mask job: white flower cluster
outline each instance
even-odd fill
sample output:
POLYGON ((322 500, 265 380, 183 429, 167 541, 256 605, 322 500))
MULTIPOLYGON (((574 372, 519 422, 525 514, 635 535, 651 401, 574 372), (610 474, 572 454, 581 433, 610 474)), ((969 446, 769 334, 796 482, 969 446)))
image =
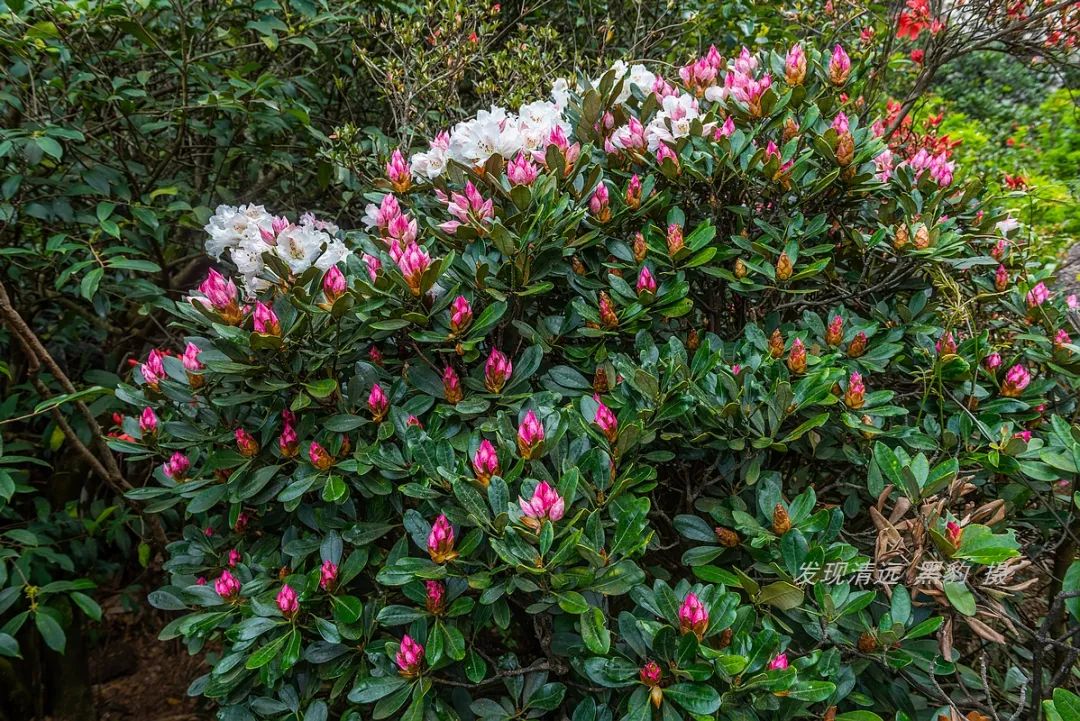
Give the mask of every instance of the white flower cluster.
POLYGON ((295 225, 283 217, 275 217, 260 205, 229 206, 220 204, 204 228, 208 235, 205 245, 207 254, 219 259, 226 250, 241 277, 243 286, 249 296, 268 287, 269 282, 260 277, 265 265, 262 254, 269 252, 281 259, 294 274, 299 274, 314 266, 324 271, 347 258, 350 252, 341 240, 334 237, 339 229, 335 224, 318 220, 310 213, 303 215, 295 225))
MULTIPOLYGON (((448 132, 439 133, 431 142, 428 151, 414 154, 410 159, 411 172, 417 179, 428 180, 441 176, 450 160, 471 167, 483 165, 492 155, 497 154, 509 161, 520 153, 542 154, 550 142, 553 131, 569 138, 572 129, 563 116, 569 99, 570 89, 565 79, 559 79, 553 84, 550 101, 538 101, 524 105, 515 114, 495 105, 478 113, 475 117, 457 124, 448 132)), ((658 78, 642 65, 628 66, 620 60, 613 65, 617 79, 628 77, 616 99, 621 104, 631 97, 631 84, 636 85, 644 92, 651 92, 658 78)), ((659 113, 658 128, 662 125, 665 137, 681 137, 677 131, 673 134, 668 127, 669 114, 659 113)), ((679 123, 689 116, 680 111, 675 114, 679 123)), ((692 117, 696 117, 696 102, 692 102, 695 110, 692 117)), ((694 99, 687 95, 688 103, 694 99)))

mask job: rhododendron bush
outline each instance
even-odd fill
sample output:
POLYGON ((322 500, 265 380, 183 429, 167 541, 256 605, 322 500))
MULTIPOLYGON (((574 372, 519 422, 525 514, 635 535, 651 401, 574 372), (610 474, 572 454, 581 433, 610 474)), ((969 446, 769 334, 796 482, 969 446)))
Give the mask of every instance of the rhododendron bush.
MULTIPOLYGON (((170 584, 150 595, 155 607, 182 612, 162 631, 211 663, 190 689, 221 704, 223 718, 602 719, 925 719, 964 713, 1018 713, 1062 681, 1063 647, 1038 651, 1019 607, 1046 560, 1020 544, 1052 549, 1072 500, 1078 460, 1076 300, 1055 291, 1005 215, 984 202, 944 152, 892 153, 860 99, 861 69, 840 45, 723 57, 715 49, 669 76, 620 64, 599 78, 557 82, 551 97, 510 111, 496 106, 438 135, 417 152, 396 151, 370 193, 366 217, 342 228, 318 217, 288 218, 256 205, 219 208, 205 230, 218 268, 172 309, 186 346, 151 352, 116 394, 133 408, 112 448, 154 468, 152 481, 129 495, 186 528, 169 549, 170 584)), ((1058 624, 1073 617, 1067 598, 1050 613, 1058 624)), ((1065 557, 1066 592, 1080 575, 1065 557)))

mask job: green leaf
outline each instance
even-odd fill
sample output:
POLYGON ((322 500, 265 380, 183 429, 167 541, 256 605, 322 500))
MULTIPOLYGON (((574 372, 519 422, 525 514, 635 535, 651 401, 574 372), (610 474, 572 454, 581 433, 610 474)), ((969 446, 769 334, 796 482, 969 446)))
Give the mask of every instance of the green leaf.
POLYGON ((1064 688, 1056 688, 1053 692, 1053 700, 1054 708, 1061 717, 1062 721, 1080 721, 1080 696, 1064 688))
POLYGON ((92 598, 80 592, 72 592, 70 595, 71 600, 82 610, 84 614, 95 621, 101 621, 102 610, 99 604, 92 598))
POLYGON ((372 703, 379 700, 402 687, 407 683, 406 679, 396 675, 385 677, 371 677, 358 681, 348 695, 348 700, 354 703, 372 703))
POLYGON ((785 611, 794 609, 802 604, 804 597, 802 589, 790 583, 783 581, 777 581, 762 588, 755 601, 760 604, 768 604, 785 611))
POLYGON ((40 608, 34 616, 36 627, 49 648, 59 653, 63 653, 66 645, 66 636, 60 625, 47 608, 40 608))
POLYGON ((284 644, 291 634, 282 634, 272 641, 262 647, 248 658, 245 664, 245 668, 249 670, 253 670, 264 666, 277 656, 281 648, 284 644))
POLYGON ((968 616, 974 616, 976 612, 976 602, 973 595, 965 583, 961 582, 947 581, 943 583, 943 588, 948 599, 953 607, 962 614, 968 616))
POLYGON ((978 524, 970 524, 963 528, 960 547, 954 555, 955 559, 967 560, 984 565, 990 565, 1019 556, 1019 544, 1015 538, 1015 531, 1010 529, 1000 534, 995 534, 989 527, 978 524))
POLYGON ((582 614, 580 618, 581 633, 584 642, 588 649, 598 655, 606 655, 610 649, 611 635, 605 624, 605 616, 601 610, 594 607, 582 614))
POLYGON ((679 683, 664 689, 664 697, 673 701, 691 713, 700 714, 714 714, 720 707, 720 696, 714 688, 703 684, 679 683))

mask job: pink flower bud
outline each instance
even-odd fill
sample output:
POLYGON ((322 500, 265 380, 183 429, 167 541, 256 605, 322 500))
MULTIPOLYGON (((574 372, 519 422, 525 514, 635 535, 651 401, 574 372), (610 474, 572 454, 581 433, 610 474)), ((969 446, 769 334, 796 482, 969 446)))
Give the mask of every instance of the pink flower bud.
POLYGON ((836 85, 841 85, 845 83, 851 71, 851 62, 849 57, 840 44, 834 46, 829 65, 829 77, 831 82, 836 85))
POLYGON ((229 551, 227 563, 229 567, 236 567, 240 563, 241 559, 241 555, 238 549, 233 548, 229 551))
POLYGON ((1021 440, 1026 443, 1030 443, 1032 438, 1032 431, 1028 430, 1026 430, 1015 433, 1013 437, 1021 440))
POLYGON ((736 129, 733 118, 732 116, 728 116, 722 125, 715 129, 713 139, 718 141, 722 138, 731 137, 736 129))
POLYGON ((668 226, 667 231, 666 238, 669 255, 673 257, 685 247, 682 227, 678 224, 673 223, 668 226))
POLYGON ((999 238, 996 242, 990 253, 992 257, 1000 262, 1003 261, 1007 254, 1009 243, 1005 238, 999 238))
POLYGON ((557 521, 563 517, 565 508, 564 501, 554 488, 546 482, 541 482, 536 487, 530 500, 526 501, 523 497, 519 497, 519 505, 525 519, 531 519, 530 525, 538 527, 543 520, 557 521))
POLYGON ((140 371, 146 384, 157 390, 159 382, 164 379, 166 375, 163 363, 163 355, 156 349, 151 349, 145 362, 141 364, 140 371))
POLYGON ((201 350, 194 343, 188 342, 182 357, 182 362, 185 369, 189 374, 197 373, 205 368, 204 364, 199 361, 199 357, 201 350))
POLYGON ((458 557, 458 553, 454 550, 455 538, 453 529, 445 515, 439 515, 432 526, 428 539, 428 552, 434 562, 441 564, 458 557))
POLYGON ((520 185, 529 186, 539 177, 539 170, 530 157, 524 153, 520 153, 508 164, 507 175, 510 183, 515 186, 520 185))
POLYGON ((424 648, 407 634, 404 635, 398 651, 395 657, 395 661, 399 668, 399 673, 406 678, 412 678, 419 674, 424 658, 424 648))
POLYGON ((335 585, 338 573, 338 566, 329 560, 325 560, 320 569, 320 587, 326 591, 332 591, 335 585))
POLYGON ((255 455, 259 452, 260 447, 257 441, 249 432, 242 428, 237 428, 234 433, 237 447, 240 454, 245 457, 251 457, 255 455))
POLYGON ((477 481, 486 487, 489 483, 492 477, 499 474, 501 470, 497 453, 495 447, 486 439, 482 439, 472 459, 472 464, 477 481))
POLYGON ((234 531, 239 534, 243 534, 245 531, 250 519, 248 512, 240 512, 237 517, 234 527, 234 531))
POLYGON ((154 411, 151 407, 146 407, 140 415, 139 426, 143 438, 151 438, 157 434, 158 428, 158 419, 154 411))
POLYGON ((1071 294, 1067 296, 1066 303, 1067 307, 1071 310, 1076 310, 1080 307, 1080 303, 1076 294, 1071 294))
POLYGON ((224 599, 229 600, 236 598, 239 594, 241 585, 238 579, 229 570, 224 570, 219 578, 214 581, 214 588, 218 595, 224 599))
POLYGON ((317 469, 325 471, 332 467, 335 462, 334 457, 330 455, 328 451, 317 442, 312 441, 309 446, 308 452, 310 461, 317 469))
POLYGON ((838 112, 831 126, 834 131, 839 135, 847 133, 849 129, 849 122, 847 116, 842 112, 838 112))
POLYGON ((377 366, 382 366, 384 361, 383 355, 377 347, 373 345, 369 348, 368 357, 371 363, 377 366))
POLYGON ((399 149, 395 149, 390 160, 385 166, 386 174, 395 192, 404 192, 408 190, 411 185, 411 180, 409 167, 399 149))
POLYGON ((993 371, 1002 365, 1002 359, 999 353, 990 353, 984 360, 984 365, 987 370, 993 371))
POLYGON ((1071 339, 1065 328, 1060 328, 1056 333, 1053 341, 1053 345, 1056 350, 1066 350, 1065 346, 1071 343, 1071 339))
POLYGON ((406 421, 406 427, 415 427, 423 430, 423 425, 419 418, 414 414, 410 414, 406 421))
POLYGON ((539 455, 544 441, 544 429, 534 411, 529 409, 520 424, 517 435, 517 444, 519 452, 522 458, 530 460, 539 455))
POLYGON ((333 303, 344 294, 347 289, 347 282, 343 274, 337 265, 332 265, 327 271, 323 278, 322 287, 327 299, 329 303, 333 303))
POLYGON ((598 395, 594 395, 594 399, 598 405, 593 420, 610 443, 614 444, 617 438, 618 430, 618 425, 616 417, 612 411, 603 403, 598 395))
POLYGON ((238 324, 243 316, 239 306, 236 287, 232 280, 226 278, 214 269, 210 269, 207 277, 198 287, 199 292, 205 297, 203 303, 218 313, 223 322, 232 325, 238 324))
POLYGON ((1021 364, 1016 364, 1007 371, 1004 382, 1001 388, 1001 395, 1008 397, 1017 397, 1029 384, 1032 378, 1030 372, 1021 364))
POLYGON ((647 266, 643 266, 640 271, 637 281, 636 288, 639 297, 644 294, 655 295, 657 288, 657 284, 651 272, 647 266))
POLYGON ((1046 302, 1050 297, 1050 293, 1046 286, 1043 282, 1039 282, 1026 294, 1026 301, 1029 308, 1034 308, 1046 302))
POLYGON ((431 259, 429 255, 422 247, 415 243, 410 243, 396 260, 398 266, 405 279, 407 285, 414 296, 419 296, 422 291, 422 279, 424 274, 431 265, 431 259))
POLYGON ((1004 292, 1008 287, 1010 282, 1010 278, 1007 270, 1004 265, 999 265, 995 274, 995 289, 999 292, 1004 292))
POLYGON ((375 422, 381 422, 385 416, 389 408, 389 400, 385 393, 379 384, 375 383, 371 388, 368 399, 368 408, 372 415, 375 422))
POLYGON ((462 400, 463 394, 458 374, 451 366, 447 366, 443 374, 444 396, 447 402, 452 404, 456 404, 462 400))
POLYGON ((471 323, 473 319, 473 314, 471 306, 468 300, 463 296, 458 296, 451 305, 451 316, 450 323, 451 331, 456 334, 462 333, 471 323))
POLYGON ((940 355, 956 354, 958 349, 957 344, 952 332, 946 332, 935 344, 935 350, 940 355))
POLYGON ((681 634, 693 632, 699 639, 702 639, 708 627, 709 618, 707 610, 694 593, 688 593, 683 602, 678 612, 681 634))
POLYGON ((852 409, 858 409, 862 407, 865 402, 864 394, 866 389, 861 375, 857 372, 852 372, 849 377, 848 386, 844 399, 846 405, 852 409))
POLYGON ((836 314, 831 320, 827 329, 825 337, 826 343, 831 346, 837 346, 843 341, 843 318, 836 314))
POLYGON ((673 164, 677 167, 679 166, 679 161, 677 156, 673 149, 666 144, 661 142, 658 146, 655 152, 656 161, 658 165, 663 165, 666 160, 671 160, 673 164))
POLYGON ((637 209, 641 203, 643 189, 638 175, 634 173, 628 182, 624 198, 626 205, 632 209, 637 209))
POLYGON ((196 585, 200 586, 204 586, 207 585, 207 579, 201 576, 196 579, 196 585))
POLYGON ((429 613, 436 615, 443 613, 445 602, 445 587, 440 581, 428 580, 425 584, 426 593, 425 606, 429 613))
POLYGON ((946 539, 955 547, 959 546, 963 531, 962 527, 956 522, 951 520, 946 523, 946 539))
POLYGON ((596 188, 590 200, 589 204, 590 212, 598 222, 603 223, 607 222, 611 217, 609 194, 607 187, 602 181, 596 188))
POLYGON ((190 466, 190 462, 186 455, 178 451, 173 453, 169 460, 163 464, 162 468, 165 475, 177 483, 186 480, 190 466))
POLYGON ((281 333, 280 323, 273 309, 260 301, 256 303, 252 316, 254 328, 255 332, 262 335, 275 336, 279 336, 281 333))
POLYGON ((790 664, 786 653, 780 653, 770 660, 768 666, 768 670, 784 670, 788 668, 790 664))
POLYGON ((286 423, 283 427, 278 440, 279 448, 282 456, 288 458, 292 458, 296 456, 298 452, 298 438, 294 425, 286 423))
POLYGON ((654 688, 660 684, 662 677, 662 671, 659 665, 654 661, 649 660, 640 670, 639 675, 641 683, 654 688))
POLYGON ((364 254, 363 259, 365 263, 370 281, 374 284, 376 282, 381 265, 381 261, 376 257, 368 254, 364 254))
POLYGON ((500 351, 493 348, 486 362, 485 367, 485 386, 490 393, 500 393, 505 384, 512 373, 512 364, 508 357, 500 351))
POLYGON ((798 85, 802 83, 806 72, 806 57, 804 52, 800 45, 794 44, 788 52, 785 59, 785 79, 789 85, 798 85))
POLYGON ((299 610, 299 606, 297 593, 288 585, 286 584, 282 586, 276 598, 276 603, 280 611, 287 617, 293 617, 299 610))

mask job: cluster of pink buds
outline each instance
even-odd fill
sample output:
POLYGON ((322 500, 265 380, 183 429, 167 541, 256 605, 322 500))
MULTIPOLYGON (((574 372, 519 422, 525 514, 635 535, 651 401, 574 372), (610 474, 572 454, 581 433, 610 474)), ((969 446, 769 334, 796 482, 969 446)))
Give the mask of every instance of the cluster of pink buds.
POLYGON ((427 542, 429 555, 435 563, 442 564, 457 557, 458 553, 454 550, 455 540, 454 531, 445 515, 439 515, 432 526, 427 542))
POLYGON ((545 519, 554 522, 563 517, 565 510, 564 499, 546 482, 541 482, 535 488, 532 496, 529 500, 519 497, 519 503, 523 516, 523 522, 537 529, 545 519))
POLYGON ((298 437, 295 426, 295 414, 287 410, 282 412, 283 420, 283 424, 282 431, 278 440, 279 449, 283 457, 288 458, 292 458, 296 456, 299 450, 298 441, 298 437))
POLYGON ((1008 397, 1017 397, 1030 383, 1032 379, 1031 373, 1021 364, 1016 364, 1009 369, 1006 373, 1004 381, 1001 387, 1001 395, 1008 397))
POLYGON ((227 562, 227 566, 234 568, 239 564, 242 559, 241 554, 238 549, 234 548, 229 551, 227 562))
POLYGON ((539 177, 539 170, 530 156, 524 153, 519 153, 514 159, 510 161, 507 167, 507 176, 510 183, 514 186, 522 185, 529 186, 539 177))
POLYGON ((365 216, 365 224, 371 227, 375 227, 384 232, 388 229, 391 222, 402 213, 400 206, 396 198, 393 194, 387 194, 382 199, 379 206, 375 207, 373 204, 369 206, 365 216))
POLYGON ((410 168, 399 149, 395 149, 385 167, 386 175, 394 191, 400 193, 406 192, 411 186, 410 168))
POLYGON ((335 459, 322 445, 313 440, 309 445, 308 452, 310 462, 319 470, 325 471, 330 469, 336 463, 335 459))
POLYGON ((187 475, 190 468, 190 462, 186 455, 176 450, 172 455, 163 465, 162 468, 164 475, 176 482, 181 482, 187 479, 187 475))
POLYGON ((642 684, 649 688, 649 698, 654 707, 658 709, 663 701, 663 691, 660 685, 662 680, 662 671, 659 665, 654 661, 649 660, 639 671, 639 678, 642 684))
POLYGON ((884 148, 873 160, 878 179, 883 183, 887 183, 892 176, 894 168, 894 156, 889 148, 884 148))
POLYGON ((640 300, 646 301, 656 294, 657 288, 657 284, 653 275, 647 266, 643 266, 640 270, 635 288, 640 300))
POLYGON ((1009 241, 1005 238, 998 238, 990 252, 991 257, 1000 262, 1002 262, 1006 256, 1008 251, 1009 241))
POLYGON ((908 163, 918 176, 924 171, 928 171, 931 178, 941 187, 946 187, 952 183, 955 163, 948 160, 948 154, 944 151, 933 155, 924 148, 920 148, 908 163))
POLYGON ((849 122, 846 114, 841 111, 836 114, 831 127, 838 135, 849 132, 849 122))
POLYGON ((431 265, 431 259, 426 250, 416 243, 410 243, 402 251, 396 240, 393 242, 390 252, 403 276, 410 291, 413 295, 419 297, 423 290, 423 276, 431 265))
POLYGON ((327 271, 323 278, 322 284, 322 288, 327 301, 331 305, 347 291, 347 282, 344 275, 337 265, 332 265, 327 271))
POLYGON ((790 664, 786 653, 781 652, 771 659, 767 667, 770 670, 784 670, 788 668, 790 664))
POLYGON ((389 408, 389 400, 379 383, 375 383, 370 390, 368 400, 368 408, 375 422, 380 423, 385 417, 389 408))
POLYGON ((252 314, 253 326, 256 333, 269 336, 280 336, 281 332, 280 321, 271 307, 259 301, 256 304, 252 314))
POLYGON ((228 600, 234 599, 239 595, 241 587, 240 581, 228 570, 224 570, 219 578, 214 581, 214 589, 221 598, 228 600))
POLYGON ((158 390, 159 384, 166 376, 163 361, 163 354, 157 349, 152 349, 149 353, 145 362, 140 365, 140 371, 145 383, 155 390, 158 390))
POLYGON ((657 164, 662 166, 666 160, 671 160, 678 170, 680 164, 678 157, 673 149, 665 143, 661 142, 656 149, 655 154, 657 164))
POLYGON ((638 174, 633 174, 628 182, 624 196, 624 200, 627 206, 632 209, 636 209, 640 207, 642 199, 642 187, 638 174))
POLYGON ((487 439, 482 439, 472 459, 472 464, 475 476, 478 482, 485 487, 489 484, 492 477, 499 474, 501 470, 496 449, 487 439))
POLYGON ((1009 273, 1008 272, 1004 265, 999 265, 995 274, 994 282, 995 288, 998 292, 1003 292, 1008 288, 1010 281, 1009 273))
POLYGON ((452 303, 450 307, 451 316, 450 319, 450 326, 452 333, 459 334, 465 331, 469 326, 473 319, 473 312, 469 301, 463 296, 458 296, 452 303))
POLYGON ((1002 360, 1001 355, 995 352, 988 355, 983 362, 985 368, 990 371, 994 371, 1001 366, 1002 360))
POLYGON ((1026 301, 1029 308, 1034 308, 1046 302, 1050 297, 1050 293, 1046 286, 1043 282, 1039 282, 1026 293, 1026 301))
POLYGON ((636 117, 630 117, 626 125, 618 128, 611 134, 611 143, 615 148, 627 151, 635 157, 639 157, 646 151, 648 144, 644 125, 636 117))
POLYGON ((430 614, 438 615, 444 612, 446 591, 444 584, 438 581, 430 580, 425 582, 425 607, 430 614))
POLYGON ((511 362, 507 356, 497 349, 492 350, 485 364, 485 386, 488 391, 492 393, 500 393, 511 374, 513 367, 511 362))
POLYGON ((857 372, 852 372, 849 377, 847 391, 846 389, 844 400, 847 407, 855 410, 863 407, 865 400, 864 396, 866 389, 861 374, 857 372))
POLYGON ((544 428, 534 411, 530 408, 519 425, 517 436, 517 446, 522 459, 530 460, 540 455, 544 442, 544 428))
POLYGON ((708 611, 695 594, 691 592, 687 594, 678 612, 681 634, 694 633, 700 641, 707 630, 709 621, 708 611))
POLYGON ((708 54, 679 69, 678 74, 684 85, 689 89, 699 98, 703 97, 707 89, 715 85, 723 59, 713 45, 708 54))
POLYGON ((405 213, 401 213, 390 220, 388 225, 385 230, 385 235, 384 242, 392 248, 395 242, 401 247, 405 247, 416 242, 418 235, 418 224, 416 219, 412 218, 405 213))
POLYGON ((188 342, 182 357, 182 363, 187 375, 189 385, 193 388, 197 388, 201 387, 204 381, 201 373, 205 366, 199 359, 201 351, 194 343, 188 342))
POLYGON ((607 187, 602 181, 596 188, 589 202, 589 208, 591 213, 596 220, 601 223, 605 223, 609 221, 611 217, 609 194, 607 187))
POLYGON ((157 435, 158 429, 158 419, 153 409, 148 406, 142 412, 139 418, 139 428, 143 439, 149 439, 157 435))
POLYGON ((245 457, 253 457, 259 452, 260 446, 256 439, 246 430, 241 427, 235 430, 234 434, 238 452, 245 457))
POLYGON ((830 81, 836 85, 843 85, 847 80, 851 71, 851 62, 849 57, 841 45, 837 44, 834 47, 830 60, 828 69, 830 81))
POLYGON ((484 199, 479 191, 471 181, 466 181, 464 193, 453 192, 448 198, 442 191, 437 191, 437 196, 441 202, 445 203, 452 219, 440 224, 440 229, 449 234, 454 234, 460 226, 465 225, 475 228, 479 232, 483 232, 494 217, 494 207, 492 199, 484 199))
POLYGON ((442 377, 444 389, 444 396, 446 401, 451 404, 456 404, 462 400, 463 394, 459 376, 451 366, 447 366, 444 371, 442 377))
POLYGON ((805 77, 807 64, 805 53, 799 44, 796 44, 791 47, 786 56, 785 61, 785 79, 788 84, 793 86, 802 84, 805 77))
POLYGON ((593 422, 598 426, 605 437, 612 445, 617 440, 618 430, 618 423, 615 414, 603 403, 598 394, 594 394, 594 400, 597 404, 597 409, 594 415, 593 422))
POLYGON ((1033 434, 1031 430, 1024 430, 1014 434, 1013 437, 1021 440, 1025 443, 1030 443, 1032 438, 1033 434))
POLYGON ((329 592, 333 590, 336 583, 338 572, 338 566, 329 560, 325 560, 321 566, 320 571, 320 587, 324 590, 329 592))
POLYGON ((407 678, 413 678, 419 675, 423 661, 425 652, 423 646, 416 642, 407 633, 403 638, 395 659, 400 675, 407 678))
POLYGON ((743 74, 736 70, 728 73, 725 79, 725 89, 729 95, 747 106, 751 117, 760 117, 762 114, 761 99, 765 92, 771 88, 773 83, 769 72, 756 79, 749 74, 743 74))
POLYGON ((222 276, 218 271, 211 269, 207 277, 197 288, 204 298, 199 300, 205 305, 216 312, 223 322, 230 325, 235 325, 239 324, 243 316, 238 300, 237 290, 233 281, 222 276))
POLYGON ((292 618, 298 613, 299 609, 298 594, 288 584, 282 586, 276 598, 276 604, 282 614, 288 618, 292 618))

